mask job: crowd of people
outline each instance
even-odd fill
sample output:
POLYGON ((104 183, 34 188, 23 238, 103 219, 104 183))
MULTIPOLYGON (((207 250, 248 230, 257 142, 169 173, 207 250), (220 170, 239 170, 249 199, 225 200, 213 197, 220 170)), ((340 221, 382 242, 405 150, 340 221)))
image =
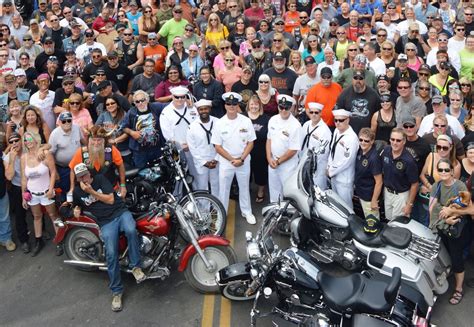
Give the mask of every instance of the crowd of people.
POLYGON ((122 198, 127 195, 125 171, 133 167, 141 168, 159 156, 164 141, 173 141, 185 154, 196 188, 210 190, 226 207, 237 184, 240 212, 249 224, 257 223, 251 206, 280 198, 285 181, 294 171, 309 149, 318 148, 318 164, 313 178, 322 191, 330 187, 352 208, 354 199, 366 217, 391 220, 400 215, 411 217, 440 233, 451 254, 457 284, 449 303, 458 304, 463 298, 464 263, 471 240, 470 207, 459 213, 446 208, 451 198, 465 189, 473 194, 472 174, 474 167, 474 105, 473 101, 474 47, 473 1, 469 0, 408 1, 366 0, 351 1, 337 0, 290 1, 272 0, 141 0, 104 1, 100 0, 34 0, 31 6, 12 0, 1 0, 0 25, 0 143, 3 153, 0 168, 0 243, 9 251, 15 250, 9 212, 15 216, 16 236, 22 251, 37 256, 43 247, 44 213, 53 221, 59 219, 55 199, 65 200, 78 187, 85 165, 92 176, 104 176, 122 198), (26 212, 33 216, 34 242, 31 248, 26 212), (457 238, 445 231, 461 222, 463 226, 457 238), (251 196, 251 183, 255 183, 254 201, 251 196), (440 229, 440 219, 449 226, 440 229), (79 165, 81 176, 74 175, 79 165))

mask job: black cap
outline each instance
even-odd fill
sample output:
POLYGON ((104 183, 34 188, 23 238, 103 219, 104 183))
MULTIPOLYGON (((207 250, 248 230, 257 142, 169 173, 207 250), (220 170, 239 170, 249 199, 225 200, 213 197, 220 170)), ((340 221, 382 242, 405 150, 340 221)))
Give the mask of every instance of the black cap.
POLYGON ((363 71, 355 71, 353 75, 353 78, 358 77, 366 78, 365 77, 365 72, 363 71))
POLYGON ((333 74, 332 70, 328 67, 325 67, 321 69, 320 74, 321 77, 332 77, 333 75, 333 74))
POLYGON ((68 47, 65 49, 65 53, 68 54, 73 53, 75 54, 74 48, 70 47, 68 47))
POLYGON ((260 47, 262 45, 262 41, 259 39, 255 39, 251 41, 252 47, 260 47))
POLYGON ((3 5, 12 5, 12 1, 10 0, 4 0, 3 3, 3 5))
POLYGON ((9 142, 13 140, 19 140, 21 139, 21 135, 19 133, 15 132, 14 132, 9 136, 8 140, 9 142))
POLYGON ((114 58, 118 57, 118 53, 114 50, 110 51, 109 51, 107 55, 108 58, 114 58))
POLYGON ((309 55, 311 56, 306 57, 304 60, 305 65, 309 65, 317 63, 316 62, 313 56, 309 55))
POLYGON ((383 74, 379 75, 378 74, 377 81, 383 80, 389 82, 389 79, 387 75, 383 74))
POLYGON ((229 105, 235 105, 239 103, 239 99, 235 97, 232 94, 230 95, 225 99, 225 103, 229 105))
POLYGON ((282 52, 276 52, 274 56, 273 55, 273 59, 283 59, 285 58, 282 52))
POLYGON ((49 36, 47 36, 44 40, 43 44, 44 42, 44 44, 49 42, 54 43, 54 40, 49 36))
POLYGON ((110 81, 107 80, 102 82, 97 86, 97 90, 100 91, 111 85, 110 81))
POLYGON ((104 73, 105 75, 105 70, 103 68, 99 68, 96 70, 96 74, 99 73, 104 73))

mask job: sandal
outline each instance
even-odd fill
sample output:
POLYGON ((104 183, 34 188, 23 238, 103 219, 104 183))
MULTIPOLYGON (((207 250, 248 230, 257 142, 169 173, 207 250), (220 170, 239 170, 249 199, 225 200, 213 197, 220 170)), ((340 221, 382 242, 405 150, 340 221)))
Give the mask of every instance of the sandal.
POLYGON ((449 301, 450 304, 452 305, 456 305, 460 303, 462 301, 463 297, 463 292, 461 291, 455 290, 455 291, 452 295, 449 301))
POLYGON ((262 203, 264 200, 265 196, 263 194, 262 196, 258 195, 257 196, 255 202, 258 203, 262 203))

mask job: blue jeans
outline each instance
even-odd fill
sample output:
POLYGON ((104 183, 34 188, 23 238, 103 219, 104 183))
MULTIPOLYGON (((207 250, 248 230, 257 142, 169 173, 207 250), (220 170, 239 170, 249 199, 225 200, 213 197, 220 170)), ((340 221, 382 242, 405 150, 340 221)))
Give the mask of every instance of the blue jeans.
POLYGON ((414 203, 413 209, 411 215, 411 219, 413 219, 419 222, 428 228, 429 224, 429 205, 424 203, 423 199, 421 199, 417 194, 417 196, 414 203))
POLYGON ((8 193, 4 193, 6 194, 1 198, 0 199, 0 242, 4 243, 9 240, 11 240, 11 228, 9 210, 9 200, 8 193))
POLYGON ((123 232, 127 238, 128 246, 128 254, 131 268, 138 267, 140 266, 140 256, 138 235, 136 229, 136 223, 129 211, 128 210, 112 221, 101 227, 102 238, 105 244, 106 257, 109 277, 110 280, 109 287, 112 290, 113 294, 121 294, 123 291, 123 286, 121 281, 119 258, 119 251, 118 247, 119 243, 119 233, 123 232))
POLYGON ((62 191, 61 196, 61 203, 65 201, 66 199, 67 192, 69 191, 70 187, 70 177, 69 179, 70 173, 70 168, 68 167, 61 167, 57 165, 56 164, 56 169, 59 176, 59 179, 56 183, 55 187, 59 187, 62 191))

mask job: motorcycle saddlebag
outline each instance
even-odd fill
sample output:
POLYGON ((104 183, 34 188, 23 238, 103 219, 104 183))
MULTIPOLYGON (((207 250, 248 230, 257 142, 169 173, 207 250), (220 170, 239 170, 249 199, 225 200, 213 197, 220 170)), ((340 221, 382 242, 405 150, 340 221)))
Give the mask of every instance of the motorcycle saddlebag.
POLYGON ((350 326, 355 327, 390 327, 396 326, 396 324, 395 324, 372 317, 367 315, 361 314, 357 314, 353 316, 352 317, 352 322, 350 326))

